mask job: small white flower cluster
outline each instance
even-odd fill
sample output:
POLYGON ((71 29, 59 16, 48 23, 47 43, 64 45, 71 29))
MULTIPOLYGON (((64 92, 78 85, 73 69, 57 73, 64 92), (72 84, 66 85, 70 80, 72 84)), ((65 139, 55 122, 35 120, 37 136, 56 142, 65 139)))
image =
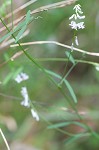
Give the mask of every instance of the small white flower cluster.
MULTIPOLYGON (((25 106, 26 107, 30 108, 30 100, 28 94, 27 88, 26 87, 22 87, 21 90, 21 94, 23 97, 23 102, 22 100, 21 105, 25 106)), ((25 73, 21 72, 23 73, 18 74, 16 78, 15 77, 15 81, 18 83, 21 83, 22 81, 30 79, 29 78, 29 76, 25 73)), ((34 119, 35 117, 36 121, 39 121, 39 117, 36 111, 33 110, 35 109, 31 108, 31 113, 34 119)))
POLYGON ((15 77, 15 81, 18 83, 21 83, 22 81, 30 79, 29 78, 29 76, 25 73, 21 72, 23 73, 18 74, 16 78, 15 77))
MULTIPOLYGON (((84 22, 83 21, 79 22, 77 21, 80 20, 81 20, 85 18, 85 16, 81 14, 83 14, 83 11, 81 10, 81 6, 82 5, 78 4, 76 5, 75 5, 73 9, 75 12, 75 13, 68 19, 72 21, 71 22, 69 25, 70 25, 72 29, 76 30, 80 29, 84 29, 85 27, 84 22)), ((75 41, 76 45, 79 45, 77 36, 75 36, 75 41)))
POLYGON ((39 121, 39 117, 36 111, 33 110, 35 109, 31 109, 31 113, 33 117, 34 118, 38 121, 39 121))
POLYGON ((27 89, 26 87, 22 87, 21 89, 21 93, 24 99, 23 100, 21 103, 21 105, 25 106, 26 107, 30 107, 29 98, 28 94, 27 89))
POLYGON ((99 66, 97 66, 95 67, 98 72, 99 70, 99 66))
MULTIPOLYGON (((30 106, 30 102, 27 89, 26 87, 22 87, 21 92, 22 95, 24 99, 23 100, 21 103, 21 105, 22 105, 29 108, 30 106)), ((34 119, 35 117, 36 121, 39 121, 39 117, 36 111, 32 108, 31 109, 31 113, 34 119)))

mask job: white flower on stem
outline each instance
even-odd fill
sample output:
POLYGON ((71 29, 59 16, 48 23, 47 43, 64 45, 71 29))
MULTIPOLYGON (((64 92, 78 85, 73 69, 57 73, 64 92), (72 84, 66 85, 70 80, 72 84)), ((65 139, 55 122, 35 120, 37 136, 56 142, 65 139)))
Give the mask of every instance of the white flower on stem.
POLYGON ((71 48, 71 52, 73 52, 74 44, 72 42, 71 48))
POLYGON ((25 73, 21 72, 23 73, 18 74, 16 78, 15 79, 16 82, 19 83, 25 80, 28 80, 29 78, 29 76, 25 73))
POLYGON ((99 66, 97 66, 95 67, 98 72, 99 70, 99 66))
POLYGON ((79 45, 78 38, 79 37, 75 36, 75 42, 77 46, 79 45))
POLYGON ((36 121, 39 121, 39 117, 36 111, 33 110, 35 109, 31 109, 31 113, 34 119, 35 117, 36 121))
POLYGON ((25 106, 26 107, 30 107, 29 98, 28 94, 27 89, 26 87, 22 87, 21 92, 22 95, 24 99, 23 100, 21 103, 21 105, 25 106))
POLYGON ((75 21, 77 19, 77 15, 75 14, 73 14, 70 18, 69 16, 69 20, 73 19, 74 17, 75 21))
POLYGON ((84 19, 86 17, 84 16, 80 16, 77 12, 76 14, 78 19, 84 19))
POLYGON ((77 24, 78 29, 84 29, 85 27, 84 22, 81 22, 77 24))
POLYGON ((84 29, 85 27, 84 22, 76 23, 75 21, 71 21, 71 23, 69 24, 71 27, 71 28, 76 30, 80 29, 84 29))
MULTIPOLYGON (((76 30, 80 29, 84 29, 85 27, 84 22, 78 22, 78 24, 76 20, 79 19, 80 20, 85 18, 85 16, 81 14, 83 14, 83 11, 81 9, 81 5, 78 4, 74 6, 73 10, 75 10, 75 14, 73 14, 70 18, 69 16, 69 20, 71 20, 71 23, 68 25, 70 25, 72 29, 76 30), (73 19, 74 19, 74 20, 73 21, 73 19)), ((78 47, 79 44, 78 39, 76 35, 75 37, 75 42, 78 47)))
POLYGON ((75 5, 73 9, 74 11, 75 9, 75 14, 74 14, 68 19, 70 20, 74 18, 75 20, 78 19, 84 19, 86 17, 84 16, 79 15, 84 13, 83 12, 81 9, 81 5, 77 4, 79 5, 75 5))
POLYGON ((71 27, 73 29, 77 30, 77 23, 75 21, 71 21, 71 23, 69 24, 71 27))
POLYGON ((74 6, 73 11, 74 9, 76 13, 84 14, 83 13, 81 9, 81 6, 82 5, 78 4, 74 6))
POLYGON ((69 16, 69 20, 73 19, 74 17, 75 21, 77 19, 84 19, 85 17, 86 16, 81 16, 77 13, 75 14, 73 14, 70 18, 69 16))

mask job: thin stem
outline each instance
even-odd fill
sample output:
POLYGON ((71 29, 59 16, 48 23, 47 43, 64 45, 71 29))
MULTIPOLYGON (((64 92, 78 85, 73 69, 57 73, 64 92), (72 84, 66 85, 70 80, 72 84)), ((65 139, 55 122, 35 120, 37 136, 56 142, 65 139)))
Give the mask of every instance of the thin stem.
MULTIPOLYGON (((75 66, 77 64, 72 65, 72 66, 67 73, 65 73, 65 75, 64 74, 59 84, 60 84, 61 86, 64 81, 65 78, 66 80, 66 78, 75 66)), ((65 72, 66 72, 68 65, 69 61, 72 51, 70 51, 69 56, 67 60, 66 66, 64 72, 65 72)))
MULTIPOLYGON (((67 48, 70 50, 71 50, 71 46, 64 44, 61 43, 56 41, 34 41, 34 42, 20 43, 21 46, 30 45, 44 44, 54 44, 62 47, 67 48)), ((95 53, 86 51, 84 50, 73 47, 73 51, 79 52, 87 55, 95 56, 99 57, 99 53, 95 53)), ((20 46, 18 44, 14 44, 9 47, 15 47, 20 46)))
POLYGON ((13 22, 14 18, 13 9, 13 0, 11 0, 11 12, 12 16, 11 14, 12 20, 12 31, 14 27, 13 22))
POLYGON ((3 139, 8 150, 10 150, 10 148, 6 139, 3 133, 1 127, 0 129, 0 133, 3 139))

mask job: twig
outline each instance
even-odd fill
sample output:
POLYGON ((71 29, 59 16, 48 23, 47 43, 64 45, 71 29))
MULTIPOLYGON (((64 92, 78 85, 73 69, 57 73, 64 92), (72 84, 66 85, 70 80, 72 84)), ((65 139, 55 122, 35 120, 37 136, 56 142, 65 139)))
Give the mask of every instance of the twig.
MULTIPOLYGON (((43 44, 54 44, 62 47, 67 48, 71 50, 71 46, 66 45, 58 42, 56 41, 34 41, 34 42, 20 43, 21 46, 30 45, 43 44)), ((73 47, 73 50, 81 53, 93 56, 95 56, 99 57, 99 53, 96 53, 85 51, 84 50, 73 47)), ((10 47, 16 47, 20 45, 17 44, 12 44, 14 45, 10 45, 10 47)))
MULTIPOLYGON (((36 9, 31 12, 31 15, 45 11, 47 11, 53 9, 64 7, 68 5, 70 5, 76 2, 78 0, 67 0, 63 1, 55 3, 48 5, 43 6, 36 9)), ((16 25, 17 24, 24 19, 26 15, 25 15, 23 16, 22 16, 14 21, 13 20, 13 25, 16 25)), ((0 30, 1 33, 3 31, 7 29, 4 27, 3 26, 0 30)), ((13 26, 12 25, 12 23, 10 23, 6 26, 9 27, 13 26)))
MULTIPOLYGON (((30 5, 37 1, 38 0, 32 0, 24 4, 15 10, 13 11, 13 15, 24 9, 30 5)), ((7 14, 4 18, 5 19, 6 17, 6 19, 10 17, 11 17, 12 13, 7 14)), ((1 21, 0 20, 0 22, 1 22, 1 21)))
POLYGON ((10 150, 10 148, 6 139, 0 127, 0 133, 3 139, 8 150, 10 150))

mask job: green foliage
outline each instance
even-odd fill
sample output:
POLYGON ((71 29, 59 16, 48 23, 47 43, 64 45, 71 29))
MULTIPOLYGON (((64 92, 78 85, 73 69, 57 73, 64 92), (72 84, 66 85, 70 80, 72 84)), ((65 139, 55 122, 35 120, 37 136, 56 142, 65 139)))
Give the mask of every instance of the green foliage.
MULTIPOLYGON (((91 16, 86 16, 85 24, 86 22, 86 28, 78 33, 80 44, 78 49, 81 53, 78 52, 69 48, 70 52, 65 46, 59 47, 51 43, 52 44, 43 45, 35 44, 35 41, 40 40, 41 44, 43 40, 48 41, 49 39, 59 41, 68 45, 71 45, 73 34, 70 29, 68 19, 72 13, 73 5, 64 7, 65 0, 59 9, 56 1, 47 0, 49 1, 41 0, 43 1, 37 1, 35 5, 34 4, 26 8, 26 13, 21 21, 14 25, 14 15, 12 11, 12 23, 13 27, 8 25, 5 19, 0 18, 2 25, 5 26, 7 33, 4 31, 0 38, 0 52, 1 50, 0 59, 0 125, 4 130, 8 140, 12 143, 12 142, 20 140, 36 145, 42 149, 64 150, 64 144, 68 146, 68 150, 78 149, 79 143, 81 144, 81 149, 83 149, 83 145, 82 141, 92 138, 89 144, 95 143, 96 147, 99 147, 99 143, 95 139, 99 139, 98 128, 98 111, 99 83, 98 85, 99 77, 98 65, 99 67, 98 57, 93 56, 92 58, 87 55, 81 60, 83 54, 81 49, 85 49, 91 52, 95 51, 98 52, 98 32, 97 23, 95 16, 98 16, 98 4, 96 7, 96 2, 90 1, 90 5, 83 1, 81 1, 83 9, 86 14, 91 16), (30 105, 31 105, 30 109, 25 108, 20 105, 20 103, 24 98, 21 93, 20 87, 27 87, 29 96, 30 105), (29 74, 29 81, 18 84, 14 80, 23 70, 29 74), (40 117, 40 122, 35 124, 35 120, 30 113, 31 108, 37 111, 37 112, 40 117), (21 39, 21 36, 25 33, 26 29, 30 29, 27 37, 21 39), (10 47, 12 38, 17 47, 10 47), (20 42, 24 43, 31 42, 31 45, 22 46, 20 42), (94 3, 93 11, 90 11, 94 3), (48 6, 42 8, 43 4, 48 6), (91 22, 92 18, 95 18, 93 22, 91 22), (35 45, 32 45, 33 40, 35 45), (49 5, 53 2, 53 5, 49 5), (6 42, 7 46, 4 46, 6 42), (12 61, 11 58, 15 58, 12 61), (46 130, 48 129, 54 129, 52 130, 46 130)), ((0 8, 0 12, 1 16, 5 14, 6 16, 6 7, 11 5, 11 1, 4 1, 0 8)), ((21 10, 20 12, 18 18, 22 17, 21 10)))
POLYGON ((10 4, 11 6, 11 0, 4 0, 3 4, 0 6, 0 16, 2 16, 6 15, 6 9, 10 4))

